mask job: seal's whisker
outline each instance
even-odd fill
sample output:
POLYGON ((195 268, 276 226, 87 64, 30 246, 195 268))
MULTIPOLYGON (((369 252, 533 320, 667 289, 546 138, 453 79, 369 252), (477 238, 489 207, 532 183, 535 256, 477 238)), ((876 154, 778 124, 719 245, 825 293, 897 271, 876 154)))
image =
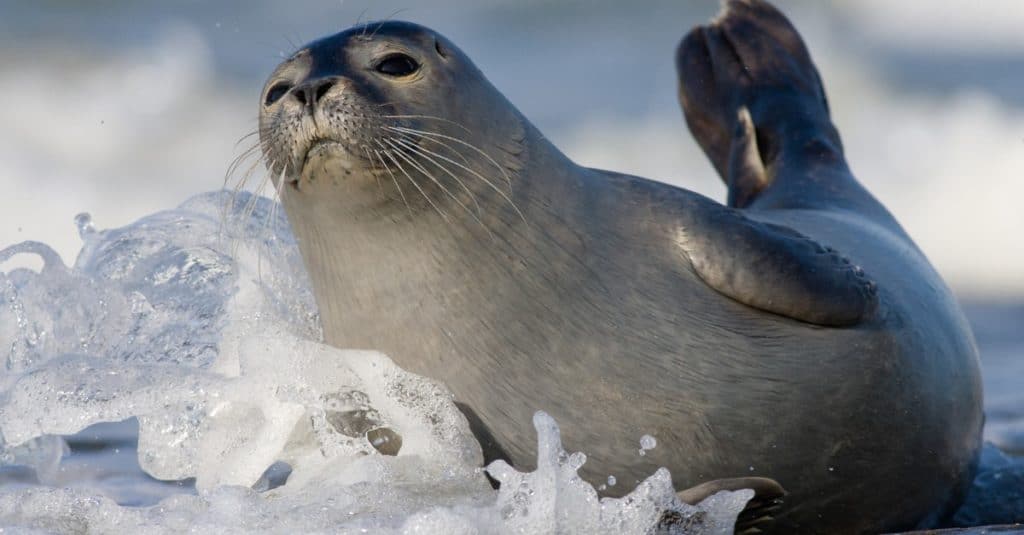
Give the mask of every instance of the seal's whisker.
MULTIPOLYGON (((255 161, 246 171, 240 179, 235 189, 240 189, 244 186, 254 169, 268 158, 269 152, 267 148, 270 144, 277 143, 280 139, 280 135, 269 135, 263 132, 256 131, 245 136, 245 138, 258 134, 263 138, 270 138, 258 140, 235 158, 229 166, 225 174, 223 188, 227 189, 232 176, 236 174, 246 161, 251 158, 256 157, 255 161)), ((268 165, 269 168, 273 167, 268 165)))
POLYGON ((298 47, 295 42, 291 37, 292 36, 284 35, 282 37, 288 44, 291 48, 292 50, 296 50, 299 48, 298 47))
POLYGON ((401 133, 395 133, 398 138, 405 140, 418 147, 425 148, 420 144, 423 142, 429 142, 441 148, 445 149, 453 155, 459 158, 467 166, 472 165, 469 159, 463 152, 452 146, 443 140, 431 138, 427 138, 423 136, 401 133))
MULTIPOLYGON (((225 180, 236 171, 247 160, 255 156, 261 157, 262 147, 258 138, 256 141, 238 154, 229 165, 225 175, 225 180)), ((243 140, 239 140, 234 147, 237 149, 243 140)), ((257 133, 251 133, 245 137, 251 137, 257 133)))
MULTIPOLYGON (((247 181, 250 174, 259 162, 258 160, 240 177, 231 188, 231 193, 226 201, 225 200, 222 220, 227 220, 229 213, 234 211, 234 204, 237 198, 238 193, 247 181)), ((231 175, 226 173, 224 181, 223 189, 228 191, 228 182, 231 175)))
POLYGON ((469 157, 452 144, 441 138, 433 137, 428 137, 419 133, 407 133, 394 131, 394 134, 413 143, 415 146, 426 149, 422 143, 429 142, 434 144, 438 149, 442 149, 460 159, 464 165, 469 166, 473 165, 469 157))
POLYGON ((442 134, 404 127, 385 126, 386 129, 396 129, 408 133, 449 140, 467 147, 476 152, 485 158, 499 170, 503 175, 510 188, 511 186, 511 178, 506 171, 504 167, 488 154, 477 146, 460 139, 442 134))
POLYGON ((235 143, 234 147, 236 148, 240 145, 246 140, 254 136, 258 136, 260 132, 256 129, 244 135, 235 143))
POLYGON ((262 146, 258 140, 242 152, 240 153, 239 157, 235 160, 247 157, 251 157, 253 155, 262 153, 262 146))
POLYGON ((417 140, 429 141, 449 149, 454 153, 460 155, 464 161, 467 161, 465 157, 451 145, 445 141, 453 142, 468 148, 482 156, 492 165, 496 167, 503 175, 507 181, 511 181, 504 168, 489 154, 477 146, 462 139, 453 136, 442 134, 438 132, 428 131, 400 125, 385 125, 383 128, 394 131, 397 131, 418 138, 417 140))
MULTIPOLYGON (((247 229, 249 226, 249 220, 252 218, 259 201, 262 196, 262 192, 269 181, 269 174, 265 174, 259 185, 251 196, 243 211, 242 223, 247 229)), ((257 241, 256 245, 257 257, 257 279, 262 282, 262 264, 263 248, 262 244, 264 236, 256 234, 257 241)))
POLYGON ((400 186, 398 181, 394 174, 391 170, 386 164, 381 156, 380 151, 374 150, 374 154, 376 155, 382 166, 386 170, 393 180, 394 183, 404 204, 411 214, 411 207, 408 202, 404 193, 400 186))
POLYGON ((267 165, 267 167, 273 174, 279 171, 278 167, 286 171, 293 166, 291 160, 293 155, 287 153, 283 154, 278 153, 269 147, 291 142, 287 133, 276 132, 272 134, 261 134, 265 139, 262 140, 262 147, 265 161, 273 157, 274 165, 267 165))
POLYGON ((247 184, 249 180, 256 171, 261 161, 257 160, 251 165, 236 183, 232 189, 232 204, 240 191, 242 191, 247 184))
MULTIPOLYGON (((398 155, 408 162, 410 166, 429 178, 476 221, 490 234, 490 231, 478 216, 440 181, 424 167, 411 156, 407 154, 398 146, 389 139, 384 142, 396 148, 398 155)), ((479 204, 477 208, 479 211, 479 204)))
POLYGON ((277 174, 278 176, 274 190, 274 198, 277 203, 283 204, 284 200, 285 193, 287 188, 285 182, 285 174, 283 170, 277 174))
POLYGON ((248 221, 252 216, 258 203, 258 200, 262 194, 262 192, 269 180, 269 175, 265 175, 257 187, 253 192, 250 198, 247 202, 243 210, 243 221, 248 221))
POLYGON ((371 173, 374 177, 376 183, 378 187, 378 191, 382 199, 386 198, 382 183, 380 179, 379 173, 379 169, 376 163, 370 154, 370 150, 366 145, 360 146, 366 154, 367 158, 371 165, 371 173))
MULTIPOLYGON (((423 197, 446 222, 449 222, 447 214, 440 209, 429 196, 404 168, 391 151, 385 149, 384 154, 389 157, 402 174, 412 183, 423 197)), ((378 142, 383 148, 384 148, 382 143, 378 142)))
POLYGON ((276 211, 279 206, 283 207, 284 204, 287 187, 284 181, 285 179, 285 174, 283 170, 278 176, 277 185, 274 189, 275 191, 276 202, 272 207, 272 216, 276 224, 276 211))
MULTIPOLYGON (((472 131, 463 125, 455 121, 440 117, 427 115, 405 114, 396 114, 394 115, 382 115, 379 117, 388 119, 397 118, 399 119, 406 118, 425 119, 434 120, 445 122, 460 128, 470 135, 472 135, 472 131)), ((391 125, 395 127, 400 125, 391 125)))
POLYGON ((415 144, 400 138, 395 138, 394 141, 403 147, 418 154, 443 171, 456 181, 467 193, 473 201, 476 207, 477 213, 481 213, 481 208, 477 199, 473 191, 457 176, 446 167, 438 162, 427 153, 420 150, 415 144))
POLYGON ((276 240, 276 227, 277 229, 276 221, 278 208, 280 205, 280 194, 277 187, 275 187, 270 198, 272 203, 267 217, 265 218, 264 231, 267 232, 276 240))
MULTIPOLYGON (((271 180, 272 194, 268 197, 271 201, 270 209, 263 222, 257 245, 259 253, 257 263, 258 279, 262 282, 262 252, 265 248, 268 256, 272 256, 274 252, 274 248, 278 245, 278 227, 277 223, 278 211, 283 205, 283 197, 287 188, 283 187, 285 175, 283 169, 276 181, 279 186, 275 186, 271 180)), ((271 176, 268 172, 267 179, 271 176)))
POLYGON ((436 152, 420 147, 421 149, 429 152, 434 156, 460 168, 470 173, 485 183, 499 195, 506 200, 517 214, 523 221, 528 223, 522 212, 511 198, 490 180, 485 177, 478 172, 447 157, 436 152))
MULTIPOLYGON (((252 175, 256 170, 262 162, 262 156, 253 161, 249 166, 242 174, 239 181, 240 186, 244 186, 246 182, 250 179, 252 175)), ((238 169, 236 167, 235 171, 236 173, 238 169)))
POLYGON ((391 21, 394 17, 403 12, 408 10, 410 8, 401 8, 394 11, 384 19, 378 21, 378 25, 370 35, 365 39, 372 39, 384 26, 387 22, 391 21))
POLYGON ((434 176, 427 171, 420 163, 415 161, 403 148, 389 139, 384 139, 384 143, 391 146, 394 150, 389 152, 400 157, 405 161, 413 168, 428 178, 439 187, 448 195, 465 208, 465 206, 457 197, 453 195, 449 189, 434 176))
MULTIPOLYGON (((364 8, 357 18, 355 26, 359 26, 362 22, 363 18, 366 14, 368 8, 364 8)), ((362 26, 362 30, 360 34, 360 39, 364 39, 366 36, 366 32, 368 24, 362 26)))
MULTIPOLYGON (((271 160, 267 166, 267 170, 254 193, 257 196, 261 195, 267 184, 267 183, 271 181, 271 177, 274 172, 272 169, 275 164, 276 166, 276 160, 271 160)), ((246 175, 245 181, 247 182, 255 168, 255 165, 250 168, 246 175)), ((232 195, 236 195, 242 190, 239 186, 232 195)), ((282 170, 282 177, 284 172, 282 170)))
POLYGON ((225 190, 230 179, 247 160, 258 154, 260 147, 259 142, 244 151, 231 161, 225 173, 223 186, 225 190))

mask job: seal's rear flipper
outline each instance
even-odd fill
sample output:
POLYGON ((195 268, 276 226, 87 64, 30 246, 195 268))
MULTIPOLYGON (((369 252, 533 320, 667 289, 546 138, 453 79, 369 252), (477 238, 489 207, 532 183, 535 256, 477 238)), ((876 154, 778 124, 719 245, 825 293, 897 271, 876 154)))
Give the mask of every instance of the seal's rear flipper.
POLYGON ((763 532, 774 520, 774 516, 782 504, 782 500, 786 493, 779 483, 772 479, 757 477, 745 477, 714 480, 677 493, 678 498, 683 502, 691 505, 696 505, 712 495, 722 491, 735 491, 745 489, 752 489, 756 493, 740 514, 735 527, 735 534, 754 534, 763 532))
POLYGON ((829 117, 828 107, 819 75, 799 34, 780 12, 763 0, 727 0, 723 13, 709 25, 696 28, 685 37, 677 50, 676 61, 680 79, 679 96, 689 128, 729 188, 729 206, 744 207, 753 202, 761 192, 778 180, 805 182, 823 166, 837 166, 847 174, 840 139, 829 117))
POLYGON ((739 211, 705 199, 682 209, 675 241, 699 277, 713 289, 746 305, 809 323, 828 326, 845 326, 857 324, 872 313, 877 305, 877 290, 875 284, 866 278, 863 270, 835 251, 787 227, 752 220, 739 211))

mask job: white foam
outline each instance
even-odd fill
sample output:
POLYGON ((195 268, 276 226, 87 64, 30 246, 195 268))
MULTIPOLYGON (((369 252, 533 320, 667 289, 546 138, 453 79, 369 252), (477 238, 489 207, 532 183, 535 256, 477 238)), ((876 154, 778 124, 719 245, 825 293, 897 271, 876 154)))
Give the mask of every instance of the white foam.
MULTIPOLYGON (((480 448, 444 386, 401 370, 384 355, 367 351, 346 351, 319 344, 316 317, 293 237, 269 201, 241 193, 225 217, 220 211, 230 194, 198 196, 177 210, 151 215, 128 227, 97 232, 81 217, 85 245, 73 269, 65 267, 55 253, 42 244, 23 244, 0 252, 0 261, 15 253, 41 255, 45 264, 39 272, 19 268, 0 275, 3 298, 0 320, 10 352, 0 386, 0 459, 4 466, 25 465, 38 475, 0 488, 0 526, 61 531, 176 533, 186 529, 211 533, 315 531, 405 533, 642 533, 655 529, 666 510, 677 514, 672 529, 688 533, 728 533, 753 491, 725 492, 694 508, 677 501, 668 472, 662 468, 621 499, 598 499, 597 491, 576 475, 586 456, 563 451, 556 422, 541 412, 534 419, 538 435, 538 470, 524 474, 499 461, 486 469, 503 486, 495 493, 482 475, 480 448), (138 462, 149 475, 168 480, 195 478, 196 494, 181 494, 181 487, 169 487, 155 506, 126 508, 105 495, 100 481, 114 474, 64 466, 65 443, 61 438, 96 423, 135 417, 139 423, 138 462), (284 463, 292 470, 285 484, 271 484, 267 469, 284 463)), ((135 495, 122 489, 112 496, 134 502, 161 490, 139 476, 135 495)))

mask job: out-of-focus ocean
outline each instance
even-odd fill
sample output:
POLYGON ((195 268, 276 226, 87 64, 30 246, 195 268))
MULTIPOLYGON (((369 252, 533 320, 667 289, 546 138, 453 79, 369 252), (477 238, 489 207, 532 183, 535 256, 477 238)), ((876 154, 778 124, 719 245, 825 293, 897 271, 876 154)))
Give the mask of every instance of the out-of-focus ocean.
MULTIPOLYGON (((234 143, 254 129, 260 85, 275 63, 305 42, 365 20, 392 17, 420 22, 441 31, 466 51, 501 91, 572 157, 583 164, 620 170, 675 183, 720 199, 725 192, 686 130, 675 97, 674 48, 684 32, 717 12, 717 2, 653 0, 643 2, 508 0, 409 2, 389 0, 282 2, 269 0, 216 2, 56 1, 20 2, 0 1, 0 125, 0 176, 5 192, 0 219, 0 244, 32 238, 54 245, 66 258, 76 251, 75 236, 67 232, 70 215, 89 210, 103 226, 115 226, 178 203, 196 192, 218 188, 229 163, 242 149, 234 143)), ((1017 206, 1024 193, 1024 6, 1016 0, 901 1, 781 2, 804 35, 822 71, 835 116, 856 174, 901 220, 958 293, 966 298, 1024 301, 1024 211, 1017 206)))

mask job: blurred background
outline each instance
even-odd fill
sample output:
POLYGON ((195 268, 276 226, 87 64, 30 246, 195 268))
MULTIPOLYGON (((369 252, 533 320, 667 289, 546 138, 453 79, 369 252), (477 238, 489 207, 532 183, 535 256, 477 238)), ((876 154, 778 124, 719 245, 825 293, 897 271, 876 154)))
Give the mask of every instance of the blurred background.
MULTIPOLYGON (((265 77, 280 59, 308 41, 362 21, 392 17, 424 23, 453 39, 525 114, 573 158, 582 163, 669 181, 723 200, 725 191, 687 132, 675 98, 674 48, 684 32, 718 12, 715 0, 650 0, 632 3, 608 0, 332 0, 297 2, 278 0, 177 1, 97 0, 0 0, 0 245, 29 239, 45 241, 72 262, 80 244, 71 220, 78 212, 91 212, 100 227, 120 226, 156 210, 172 207, 195 193, 220 188, 230 161, 249 145, 235 143, 255 128, 259 92, 265 77)), ((962 299, 1007 302, 1024 302, 1024 93, 1024 2, 1016 0, 950 0, 779 1, 803 33, 820 68, 853 167, 859 178, 897 215, 962 299)))
MULTIPOLYGON (((195 193, 221 188, 229 163, 253 142, 236 143, 254 129, 261 85, 276 63, 308 41, 362 21, 393 17, 430 25, 460 45, 497 87, 577 162, 663 180, 724 200, 724 189, 687 132, 675 98, 674 47, 687 30, 717 13, 717 1, 507 0, 343 0, 296 2, 281 0, 174 1, 101 0, 0 2, 0 246, 28 239, 49 243, 72 263, 80 242, 72 221, 75 213, 91 212, 99 228, 119 226, 179 203, 195 193)), ((989 407, 1005 405, 1018 448, 1024 441, 1021 389, 1024 378, 1024 160, 1024 0, 917 0, 779 1, 804 35, 819 66, 854 171, 907 228, 966 305, 985 357, 989 407)))
MULTIPOLYGON (((235 144, 255 128, 259 92, 265 77, 279 60, 310 40, 369 19, 399 17, 430 26, 457 42, 495 84, 572 158, 584 164, 659 178, 722 200, 725 191, 687 132, 675 96, 674 48, 684 33, 718 11, 717 1, 470 0, 335 0, 331 1, 237 0, 214 2, 0 0, 0 168, 0 245, 31 239, 48 243, 73 262, 79 241, 71 220, 78 212, 91 211, 99 228, 114 227, 156 210, 172 207, 191 195, 220 188, 229 162, 248 146, 235 144)), ((904 0, 779 1, 803 33, 820 68, 855 173, 902 221, 958 294, 968 300, 1024 301, 1024 88, 1024 2, 1017 0, 904 0)))

